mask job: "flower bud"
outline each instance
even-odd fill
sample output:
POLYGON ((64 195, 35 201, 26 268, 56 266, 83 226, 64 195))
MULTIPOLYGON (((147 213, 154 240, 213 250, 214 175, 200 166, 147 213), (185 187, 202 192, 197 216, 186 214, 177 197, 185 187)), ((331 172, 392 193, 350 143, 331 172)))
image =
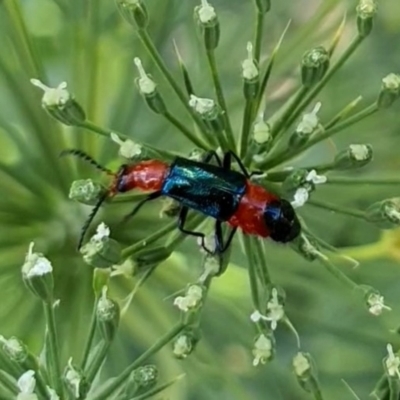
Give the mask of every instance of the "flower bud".
POLYGON ((144 97, 149 108, 153 111, 158 114, 165 114, 167 110, 164 101, 161 96, 154 81, 147 75, 143 67, 140 59, 136 57, 134 60, 134 62, 139 72, 139 78, 135 81, 138 87, 140 92, 144 97))
POLYGON ((364 37, 368 36, 372 30, 373 24, 373 19, 377 12, 377 5, 375 0, 360 0, 356 8, 357 18, 357 25, 359 36, 364 37))
POLYGON ((311 357, 308 353, 300 352, 293 358, 293 367, 297 380, 300 385, 306 392, 315 393, 320 391, 317 379, 315 364, 311 357))
POLYGON ((196 7, 195 8, 195 17, 202 31, 205 47, 208 50, 214 50, 218 46, 220 34, 220 27, 217 15, 214 8, 209 4, 207 0, 201 0, 201 5, 196 7))
POLYGON ((194 95, 190 96, 189 104, 194 110, 202 119, 214 132, 218 133, 224 130, 225 127, 220 107, 212 99, 202 98, 197 97, 194 95))
POLYGON ((96 268, 108 268, 121 261, 121 245, 116 241, 109 237, 110 231, 108 227, 102 222, 98 227, 95 235, 91 238, 89 242, 82 247, 80 251, 83 256, 84 261, 88 264, 96 268))
POLYGON ((188 157, 191 160, 199 162, 204 162, 204 160, 207 154, 208 153, 203 150, 198 148, 195 148, 189 152, 188 157))
POLYGON ((267 288, 267 296, 268 300, 266 306, 265 315, 261 314, 259 310, 254 311, 250 317, 253 322, 257 323, 261 320, 267 321, 271 323, 271 329, 272 331, 276 330, 278 322, 284 318, 285 314, 284 310, 285 294, 284 290, 282 288, 271 285, 271 287, 267 288))
POLYGON ((78 399, 85 399, 90 387, 86 379, 82 370, 78 367, 72 363, 72 358, 70 358, 67 365, 65 369, 63 378, 67 388, 73 398, 78 399))
POLYGON ((189 327, 183 331, 173 342, 173 353, 176 358, 180 359, 184 359, 193 352, 197 344, 200 339, 200 333, 199 329, 191 328, 189 327))
POLYGON ((52 272, 53 270, 52 266, 49 260, 39 253, 33 253, 33 248, 34 244, 33 241, 30 245, 22 270, 23 279, 26 285, 31 292, 45 302, 51 302, 53 297, 53 289, 54 285, 52 272))
POLYGON ((400 365, 400 359, 397 353, 396 354, 393 352, 393 348, 391 344, 388 344, 387 347, 388 356, 383 360, 384 369, 386 374, 389 379, 392 378, 396 378, 398 381, 400 378, 400 373, 399 369, 400 365))
POLYGON ((50 88, 37 79, 31 79, 31 83, 35 86, 43 90, 44 94, 42 98, 42 107, 54 118, 58 120, 62 123, 69 126, 77 126, 86 121, 86 116, 84 111, 80 105, 76 102, 74 98, 67 90, 67 83, 65 82, 60 83, 57 88, 50 88))
POLYGON ((48 386, 46 386, 46 391, 48 395, 48 400, 60 400, 60 398, 57 394, 55 390, 48 386))
POLYGON ((247 49, 248 57, 242 63, 242 76, 244 81, 243 88, 244 96, 246 100, 252 100, 256 98, 258 94, 260 81, 259 71, 257 63, 253 57, 253 47, 250 41, 247 45, 247 49))
POLYGON ((131 375, 133 380, 137 386, 137 387, 145 389, 149 389, 155 386, 158 380, 158 376, 159 374, 157 366, 153 365, 145 365, 147 366, 140 367, 133 371, 132 375, 131 375))
POLYGON ((113 132, 111 134, 111 139, 120 146, 119 151, 120 156, 129 160, 140 161, 144 159, 143 154, 143 150, 142 146, 129 139, 125 140, 121 140, 119 136, 113 132))
POLYGON ((254 341, 254 346, 252 352, 254 357, 253 362, 253 366, 257 366, 261 364, 266 364, 267 362, 272 360, 275 354, 275 341, 273 336, 262 333, 257 336, 254 341))
POLYGON ((95 205, 97 202, 101 194, 104 193, 104 189, 101 184, 90 179, 84 180, 74 180, 70 188, 69 194, 69 198, 75 201, 88 205, 95 205))
POLYGON ((310 137, 317 129, 321 127, 317 114, 321 108, 321 104, 319 101, 315 106, 313 110, 309 113, 304 114, 301 121, 298 125, 295 131, 292 135, 289 140, 290 147, 294 148, 298 148, 304 145, 308 141, 310 137))
POLYGON ((282 190, 286 198, 293 199, 291 203, 294 208, 297 208, 303 206, 309 198, 309 194, 315 190, 317 185, 325 183, 327 180, 326 176, 322 175, 318 175, 315 170, 298 169, 293 171, 284 181, 282 185, 282 190))
POLYGON ((313 261, 321 256, 318 243, 314 240, 305 236, 304 234, 301 234, 298 239, 293 245, 294 250, 296 251, 304 258, 308 261, 313 261))
POLYGON ((400 225, 400 198, 392 198, 380 201, 373 204, 366 210, 366 220, 373 223, 382 229, 394 229, 400 225))
POLYGON ((29 369, 33 370, 37 370, 38 366, 38 361, 36 357, 29 351, 27 347, 22 341, 15 337, 7 339, 0 335, 0 341, 4 354, 12 361, 18 364, 25 370, 29 369))
POLYGON ((204 283, 211 277, 217 276, 220 275, 222 267, 221 264, 221 257, 220 257, 216 255, 212 255, 207 253, 204 258, 203 265, 204 270, 202 274, 198 279, 199 283, 204 283))
POLYGON ((116 3, 119 10, 124 19, 131 25, 138 29, 146 29, 149 20, 147 10, 142 0, 116 0, 116 3))
POLYGON ((382 85, 381 90, 379 94, 378 101, 378 108, 388 108, 396 101, 400 94, 400 75, 392 73, 382 79, 382 85))
POLYGON ((102 294, 97 304, 96 314, 97 318, 97 322, 103 337, 107 342, 111 342, 114 338, 118 328, 120 316, 120 309, 118 304, 113 300, 107 297, 107 287, 103 286, 102 294))
POLYGON ((381 315, 384 310, 391 311, 391 308, 384 303, 384 297, 375 289, 371 287, 366 285, 362 285, 361 287, 364 291, 364 298, 369 311, 372 315, 377 316, 381 315))
POLYGON ((199 285, 189 285, 186 291, 185 296, 180 296, 176 297, 174 301, 174 305, 178 307, 181 311, 186 312, 190 310, 194 310, 201 307, 203 296, 204 288, 199 285))
POLYGON ((21 375, 17 382, 17 386, 19 391, 16 397, 16 400, 38 400, 38 396, 35 394, 36 380, 34 377, 36 371, 28 370, 21 375))
POLYGON ((271 1, 269 0, 256 0, 256 6, 258 10, 259 13, 265 13, 269 11, 271 7, 271 1))
POLYGON ((272 142, 271 128, 269 124, 265 122, 261 119, 255 123, 253 127, 252 138, 255 143, 260 146, 270 146, 272 142))
POLYGON ((372 160, 373 156, 373 150, 371 145, 367 144, 353 144, 347 149, 339 152, 335 157, 333 165, 333 168, 337 170, 345 170, 363 167, 368 164, 372 160))
POLYGON ((310 87, 319 82, 329 68, 329 54, 325 48, 321 46, 319 46, 308 51, 303 55, 301 67, 302 84, 306 87, 310 87))

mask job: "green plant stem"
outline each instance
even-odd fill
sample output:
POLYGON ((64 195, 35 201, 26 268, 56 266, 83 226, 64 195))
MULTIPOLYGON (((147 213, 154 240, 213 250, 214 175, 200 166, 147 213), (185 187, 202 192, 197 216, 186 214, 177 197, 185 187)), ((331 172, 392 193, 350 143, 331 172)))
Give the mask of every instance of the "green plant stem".
POLYGON ((3 349, 1 347, 0 350, 0 365, 1 363, 3 369, 7 371, 8 373, 16 379, 18 379, 23 372, 24 372, 21 366, 14 361, 11 360, 8 355, 5 354, 3 349))
POLYGON ((85 372, 86 378, 89 385, 91 385, 93 381, 98 373, 107 355, 111 345, 111 342, 103 339, 100 347, 98 351, 85 372))
POLYGON ((387 399, 388 391, 389 391, 388 384, 388 379, 386 375, 387 374, 382 374, 370 396, 376 396, 377 399, 387 399))
POLYGON ((50 376, 52 386, 62 398, 63 388, 61 377, 62 377, 59 356, 59 351, 57 331, 56 327, 54 309, 52 301, 43 303, 48 335, 48 347, 46 351, 50 352, 49 353, 49 358, 51 365, 48 366, 48 372, 50 376))
MULTIPOLYGON (((5 371, 1 370, 0 371, 0 381, 1 385, 15 396, 18 392, 18 388, 17 388, 15 380, 10 377, 5 371)), ((15 397, 12 398, 15 399, 15 397)))
POLYGON ((96 322, 97 320, 96 315, 97 305, 98 299, 96 298, 94 302, 93 308, 90 321, 89 326, 88 336, 86 341, 80 366, 82 370, 84 370, 88 361, 88 359, 92 346, 95 333, 96 329, 96 322))
MULTIPOLYGON (((215 54, 213 50, 207 50, 206 52, 209 65, 216 94, 217 98, 219 104, 222 109, 224 122, 225 122, 225 128, 227 143, 229 147, 229 150, 235 151, 235 141, 228 113, 227 107, 220 80, 218 72, 215 58, 215 54)), ((222 146, 224 144, 220 139, 220 145, 222 146)))
POLYGON ((249 98, 246 102, 243 116, 242 129, 240 139, 240 152, 239 152, 241 159, 245 156, 247 151, 250 133, 251 126, 253 117, 254 104, 254 100, 249 100, 249 98))
POLYGON ((261 51, 262 40, 263 34, 263 30, 265 17, 265 13, 261 12, 257 7, 256 18, 255 38, 254 41, 255 45, 254 46, 254 58, 256 61, 258 65, 260 61, 261 51))
POLYGON ((311 102, 319 93, 323 88, 335 74, 343 65, 355 51, 365 38, 357 35, 352 41, 348 47, 336 62, 327 72, 324 76, 312 89, 293 113, 286 122, 285 127, 289 127, 300 115, 311 102))
POLYGON ((311 383, 312 389, 312 393, 315 400, 323 400, 323 398, 321 390, 317 381, 314 377, 311 377, 309 383, 311 383))
POLYGON ((315 136, 302 146, 293 150, 282 149, 273 156, 274 157, 262 163, 259 167, 265 168, 267 169, 275 167, 289 161, 313 146, 318 143, 331 137, 335 134, 374 114, 379 109, 376 102, 362 110, 356 114, 346 119, 329 129, 328 129, 322 133, 315 136))
POLYGON ((137 32, 139 38, 152 59, 157 66, 180 100, 185 108, 193 118, 203 134, 206 136, 207 129, 203 121, 199 117, 192 109, 189 104, 188 100, 183 92, 164 63, 161 57, 147 31, 143 29, 138 29, 137 32))
POLYGON ((289 28, 291 21, 289 21, 289 22, 286 26, 278 42, 274 48, 272 52, 266 69, 261 81, 255 109, 256 113, 258 111, 268 84, 269 78, 271 74, 275 59, 276 56, 280 48, 286 33, 289 28))
POLYGON ((248 271, 250 287, 253 305, 256 310, 260 310, 260 301, 258 287, 257 268, 253 253, 254 249, 253 248, 253 242, 251 237, 243 234, 242 236, 245 255, 247 256, 248 260, 248 271))
POLYGON ((329 177, 326 183, 336 185, 334 184, 343 185, 400 185, 400 178, 394 177, 379 177, 374 178, 374 177, 370 178, 364 177, 360 178, 342 177, 329 177))
POLYGON ((98 86, 99 58, 99 40, 100 36, 98 33, 98 25, 100 9, 100 4, 99 0, 89 0, 87 3, 87 18, 85 18, 85 22, 87 29, 87 41, 88 45, 85 54, 86 60, 85 64, 87 67, 86 71, 87 81, 87 102, 86 106, 87 114, 94 118, 96 117, 95 113, 99 97, 97 93, 99 85, 98 86))
POLYGON ((343 273, 333 264, 323 255, 322 254, 317 257, 320 262, 327 270, 329 272, 334 276, 341 282, 352 290, 362 290, 358 285, 349 278, 343 273))
MULTIPOLYGON (((179 130, 180 130, 183 135, 193 143, 200 148, 205 150, 209 150, 212 148, 209 143, 205 143, 202 139, 199 138, 193 133, 188 129, 177 119, 168 111, 167 110, 163 115, 167 120, 179 130)), ((208 136, 204 136, 207 138, 208 140, 208 136)))
POLYGON ((176 221, 172 221, 164 227, 154 233, 146 238, 126 248, 122 252, 122 260, 132 255, 136 252, 160 239, 166 235, 170 233, 178 227, 176 221))
POLYGON ((16 46, 15 50, 20 51, 21 49, 25 50, 25 55, 21 54, 21 59, 26 60, 30 63, 32 68, 29 72, 35 76, 39 76, 40 78, 45 79, 46 78, 43 67, 41 63, 34 45, 31 39, 33 36, 29 34, 20 6, 20 2, 13 0, 7 0, 4 2, 7 10, 10 15, 10 17, 13 21, 13 27, 15 27, 17 32, 16 32, 19 37, 20 46, 16 46))
POLYGON ((258 259, 258 269, 261 281, 265 287, 270 284, 271 284, 271 280, 269 272, 267 266, 267 260, 265 254, 264 244, 262 243, 262 239, 256 239, 254 245, 254 247, 255 253, 258 259))
POLYGON ((311 199, 307 201, 307 204, 310 205, 327 210, 345 215, 348 215, 359 219, 366 220, 366 215, 364 211, 361 211, 345 207, 340 206, 333 203, 326 202, 312 199, 311 199))
POLYGON ((399 399, 400 391, 399 385, 398 378, 393 378, 389 379, 389 400, 397 400, 399 399))
POLYGON ((273 125, 271 129, 271 134, 275 144, 284 132, 284 127, 288 119, 293 113, 305 96, 309 90, 309 87, 302 86, 294 96, 289 101, 289 103, 283 106, 285 109, 282 114, 278 119, 273 125))
POLYGON ((148 193, 144 192, 133 192, 131 193, 125 193, 114 197, 110 203, 111 204, 131 203, 133 202, 142 200, 148 196, 148 193))
POLYGON ((110 379, 103 385, 99 389, 99 390, 90 397, 90 400, 100 400, 107 399, 128 379, 130 375, 135 369, 141 365, 150 357, 157 352, 174 338, 184 329, 185 325, 181 323, 178 323, 168 332, 156 342, 140 356, 130 365, 117 377, 110 379))
MULTIPOLYGON (((118 135, 120 139, 125 140, 130 139, 126 135, 108 128, 103 128, 88 120, 87 120, 79 124, 79 127, 86 129, 99 134, 110 139, 111 139, 111 134, 114 133, 118 135)), ((140 143, 141 146, 149 151, 162 156, 168 159, 174 159, 177 155, 168 151, 162 150, 147 144, 140 143)))
POLYGON ((345 118, 357 105, 362 99, 362 96, 358 96, 358 97, 347 105, 336 115, 331 119, 328 123, 324 124, 324 131, 328 130, 332 128, 345 118))
POLYGON ((144 400, 149 398, 159 393, 160 393, 167 388, 171 386, 185 376, 185 374, 182 374, 171 380, 170 381, 151 389, 145 393, 141 394, 130 399, 132 400, 144 400))

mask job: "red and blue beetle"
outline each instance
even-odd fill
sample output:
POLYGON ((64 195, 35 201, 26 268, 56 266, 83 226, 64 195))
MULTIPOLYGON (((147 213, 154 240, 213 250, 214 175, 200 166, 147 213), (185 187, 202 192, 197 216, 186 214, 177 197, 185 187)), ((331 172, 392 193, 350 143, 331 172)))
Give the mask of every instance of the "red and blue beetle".
POLYGON ((291 204, 287 201, 267 191, 261 186, 254 183, 250 180, 251 176, 235 153, 229 151, 225 153, 222 160, 215 151, 207 152, 203 162, 194 161, 189 159, 178 157, 170 164, 159 160, 147 160, 132 164, 123 164, 116 174, 103 167, 87 154, 79 150, 72 149, 63 151, 62 155, 71 154, 82 158, 88 161, 99 169, 114 177, 110 187, 98 200, 83 228, 78 247, 81 247, 86 231, 102 203, 109 197, 135 189, 149 192, 148 196, 137 204, 133 211, 127 216, 132 216, 147 202, 163 196, 169 197, 179 202, 181 206, 178 218, 178 229, 184 233, 201 238, 201 246, 209 253, 221 254, 227 250, 238 227, 246 234, 264 237, 269 237, 275 241, 284 243, 292 241, 300 234, 301 229, 299 221, 291 204), (184 229, 189 209, 195 210, 216 220, 215 225, 215 251, 210 251, 205 245, 205 235, 201 232, 184 229), (227 223, 233 228, 224 243, 222 228, 222 223, 227 223), (232 158, 237 162, 241 172, 231 170, 232 158))

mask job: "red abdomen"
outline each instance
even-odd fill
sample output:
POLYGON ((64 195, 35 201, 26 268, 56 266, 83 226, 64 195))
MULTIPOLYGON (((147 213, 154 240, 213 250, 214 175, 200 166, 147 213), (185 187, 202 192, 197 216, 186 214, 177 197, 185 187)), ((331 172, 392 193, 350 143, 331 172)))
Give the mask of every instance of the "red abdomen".
POLYGON ((260 186, 247 181, 246 186, 246 191, 241 200, 238 208, 232 217, 227 221, 231 226, 240 228, 245 233, 264 237, 268 237, 270 233, 264 221, 263 214, 266 204, 278 198, 274 195, 268 193, 265 189, 260 186))
POLYGON ((137 188, 146 191, 157 191, 161 190, 164 181, 169 171, 169 165, 161 161, 155 160, 147 160, 131 166, 127 168, 124 178, 124 185, 127 191, 137 188))

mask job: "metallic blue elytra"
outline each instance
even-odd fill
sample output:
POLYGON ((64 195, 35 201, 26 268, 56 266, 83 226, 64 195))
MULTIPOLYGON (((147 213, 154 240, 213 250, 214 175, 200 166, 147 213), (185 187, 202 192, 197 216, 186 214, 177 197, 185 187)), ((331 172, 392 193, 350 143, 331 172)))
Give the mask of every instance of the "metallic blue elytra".
POLYGON ((173 198, 183 205, 221 221, 226 221, 234 214, 238 207, 240 201, 246 190, 246 177, 238 172, 221 168, 210 164, 206 164, 178 157, 170 167, 170 171, 165 180, 160 194, 173 198))

